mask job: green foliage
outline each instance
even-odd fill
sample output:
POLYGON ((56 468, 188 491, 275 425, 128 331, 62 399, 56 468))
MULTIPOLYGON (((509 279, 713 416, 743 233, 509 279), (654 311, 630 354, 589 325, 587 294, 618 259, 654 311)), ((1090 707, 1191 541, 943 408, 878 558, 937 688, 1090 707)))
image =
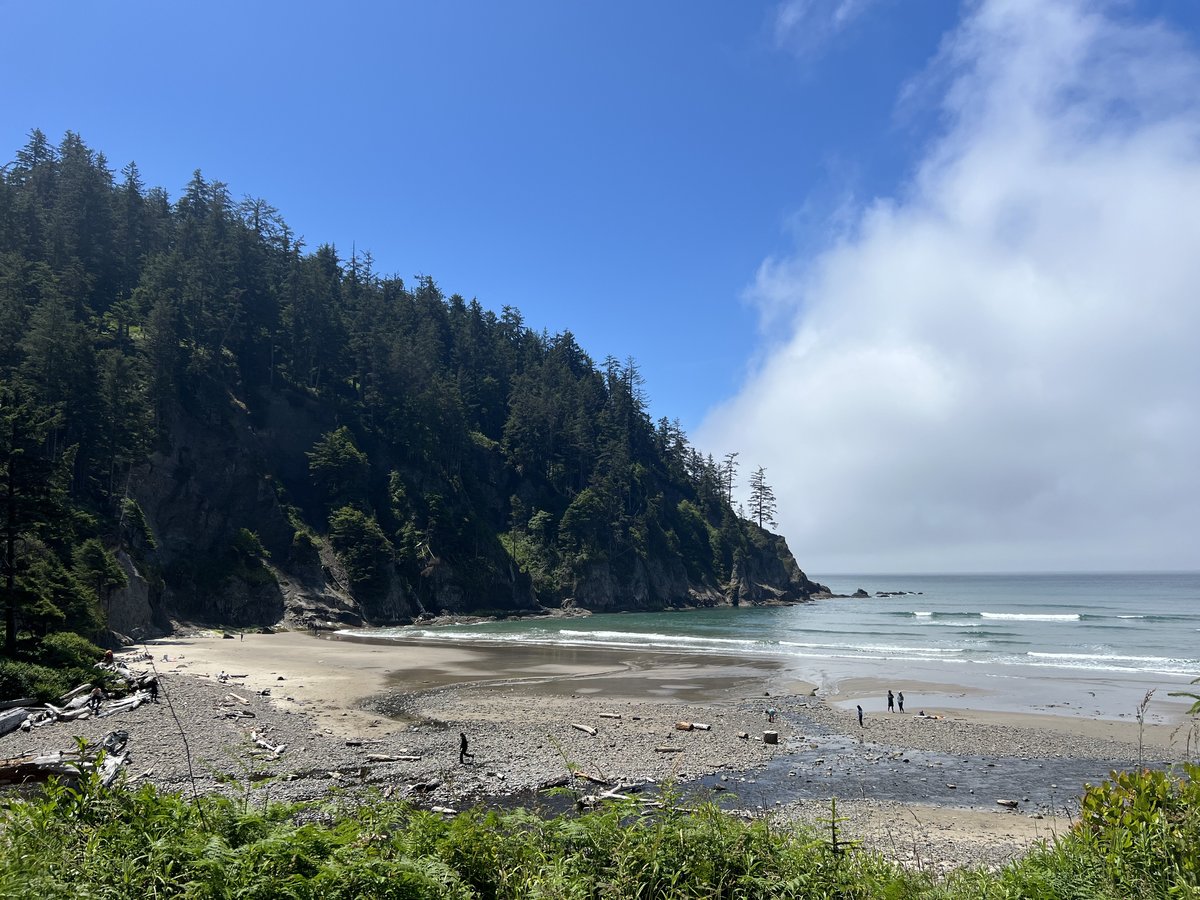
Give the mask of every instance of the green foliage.
POLYGON ((301 565, 313 565, 319 562, 319 547, 314 537, 305 530, 298 530, 294 532, 290 551, 291 560, 301 565))
POLYGON ((153 550, 157 548, 157 544, 151 531, 142 509, 135 499, 126 497, 122 501, 121 505, 123 520, 134 540, 139 541, 146 549, 153 550))
POLYGON ((84 682, 98 682, 104 680, 94 664, 103 658, 103 650, 78 634, 67 632, 54 632, 41 639, 28 660, 0 660, 0 698, 34 697, 40 701, 55 701, 66 692, 84 682))
POLYGON ((352 434, 345 425, 322 436, 307 455, 309 459, 309 472, 320 493, 323 502, 331 507, 347 505, 361 506, 365 503, 368 469, 368 457, 356 447, 352 434))
POLYGON ((96 662, 102 660, 103 652, 100 647, 80 635, 69 632, 57 632, 48 635, 40 641, 37 652, 37 660, 44 665, 59 668, 72 668, 80 670, 91 670, 96 662))
POLYGON ((231 545, 232 550, 239 558, 249 561, 259 561, 267 559, 270 555, 264 547, 257 533, 244 527, 237 530, 231 545))
POLYGON ((629 804, 575 818, 542 820, 526 813, 468 812, 449 820, 392 803, 353 804, 334 813, 329 825, 297 824, 299 809, 282 805, 256 810, 219 796, 192 802, 145 787, 135 792, 106 792, 90 781, 75 789, 51 787, 42 800, 13 802, 0 816, 0 896, 108 896, 292 898, 447 898, 748 898, 832 896, 914 896, 929 884, 924 878, 889 869, 866 857, 835 866, 808 835, 772 829, 765 821, 742 823, 710 807, 643 818, 629 804))
POLYGON ((374 518, 351 506, 343 506, 331 515, 329 523, 330 541, 351 580, 353 588, 370 596, 377 596, 386 591, 389 565, 393 558, 392 546, 374 518))
POLYGON ((608 513, 602 496, 598 491, 588 488, 580 492, 566 509, 559 525, 559 539, 563 545, 570 548, 581 549, 597 543, 604 533, 608 518, 608 513))
MULTIPOLYGON (((1193 716, 1200 716, 1200 693, 1184 691, 1178 692, 1170 692, 1168 696, 1179 697, 1184 697, 1194 700, 1193 704, 1188 709, 1187 714, 1193 716)), ((1200 677, 1190 682, 1193 684, 1200 684, 1200 677)))
POLYGON ((75 571, 78 578, 92 588, 97 598, 104 599, 111 589, 123 587, 127 584, 127 576, 115 557, 98 538, 91 538, 76 547, 74 554, 75 571))
POLYGON ((259 809, 218 795, 192 801, 145 786, 135 791, 102 789, 93 778, 72 789, 52 784, 39 799, 13 799, 0 812, 0 896, 90 897, 497 898, 858 898, 862 900, 1033 898, 1040 900, 1115 900, 1134 897, 1196 897, 1200 892, 1196 863, 1198 770, 1179 773, 1124 773, 1085 795, 1083 817, 1072 831, 998 871, 961 869, 941 879, 902 868, 829 835, 728 816, 709 804, 688 810, 670 796, 666 809, 647 813, 630 801, 580 815, 543 819, 523 811, 502 813, 475 810, 449 818, 394 803, 353 799, 316 806, 318 825, 305 807, 275 804, 259 809))
POLYGON ((0 697, 7 699, 32 697, 40 702, 53 701, 75 686, 65 671, 34 663, 14 660, 0 659, 0 697))
POLYGON ((1165 897, 1169 888, 1179 885, 1200 886, 1200 858, 1195 850, 1200 844, 1200 766, 1186 764, 1178 775, 1159 770, 1146 769, 1112 774, 1110 779, 1097 786, 1089 786, 1082 798, 1080 820, 1074 828, 1074 837, 1099 857, 1114 885, 1127 888, 1132 896, 1149 890, 1165 897))

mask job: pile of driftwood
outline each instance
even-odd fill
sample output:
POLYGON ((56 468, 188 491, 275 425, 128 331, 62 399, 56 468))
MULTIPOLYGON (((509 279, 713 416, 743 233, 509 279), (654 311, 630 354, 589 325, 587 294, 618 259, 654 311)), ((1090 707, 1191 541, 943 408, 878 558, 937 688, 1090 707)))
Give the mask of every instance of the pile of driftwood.
POLYGON ((91 718, 101 718, 130 709, 134 709, 151 700, 157 693, 157 677, 153 672, 134 673, 125 666, 101 663, 97 667, 116 674, 124 680, 126 693, 118 698, 111 698, 91 683, 81 684, 58 699, 57 703, 38 704, 34 699, 28 698, 0 701, 0 736, 19 729, 27 732, 47 725, 91 718))
POLYGON ((125 749, 129 737, 123 730, 109 733, 100 745, 82 745, 74 750, 51 751, 0 760, 0 787, 45 783, 53 777, 66 784, 72 784, 97 772, 101 783, 107 787, 114 781, 131 754, 125 749))

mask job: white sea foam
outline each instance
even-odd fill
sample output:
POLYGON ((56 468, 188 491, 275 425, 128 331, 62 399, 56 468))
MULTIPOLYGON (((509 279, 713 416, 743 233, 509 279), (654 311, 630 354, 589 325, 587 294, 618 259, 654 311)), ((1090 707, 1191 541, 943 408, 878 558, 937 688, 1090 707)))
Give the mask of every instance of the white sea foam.
POLYGON ((630 632, 597 630, 593 631, 583 630, 563 629, 559 632, 562 636, 576 640, 602 641, 607 642, 650 643, 671 645, 682 644, 698 647, 709 645, 724 647, 732 646, 741 647, 753 647, 761 642, 751 639, 740 639, 682 635, 647 632, 630 632))
POLYGON ((1103 662, 1113 661, 1118 662, 1142 662, 1156 664, 1180 664, 1195 663, 1195 661, 1153 656, 1142 656, 1094 653, 1046 652, 1028 651, 1027 655, 1031 657, 1070 660, 1091 660, 1103 662))
POLYGON ((830 644, 820 643, 779 641, 779 647, 792 647, 811 650, 835 651, 861 653, 901 654, 955 654, 965 652, 965 648, 934 648, 911 646, 879 645, 843 643, 830 644))
POLYGON ((1079 621, 1081 617, 1078 613, 1070 614, 1012 613, 1003 613, 981 612, 981 617, 985 619, 1021 621, 1079 621))

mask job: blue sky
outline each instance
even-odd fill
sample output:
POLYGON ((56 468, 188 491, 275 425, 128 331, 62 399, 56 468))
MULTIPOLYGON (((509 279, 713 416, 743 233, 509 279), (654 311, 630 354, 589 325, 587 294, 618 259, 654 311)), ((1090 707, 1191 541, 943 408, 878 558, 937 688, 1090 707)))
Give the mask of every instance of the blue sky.
POLYGON ((1199 434, 1196 367, 1168 362, 1196 354, 1189 246, 1171 239, 1190 227, 1195 185, 1198 4, 1178 2, 799 0, 771 3, 313 3, 279 2, 1 4, 8 38, 1 58, 0 157, 11 157, 35 126, 56 139, 71 128, 118 167, 136 159, 145 180, 177 194, 196 167, 240 195, 264 196, 308 242, 370 251, 382 273, 433 275, 445 291, 521 309, 530 327, 572 331, 595 359, 633 355, 641 364, 656 415, 677 416, 705 451, 740 450, 746 468, 764 464, 780 498, 780 527, 809 571, 1197 568, 1199 485, 1179 447, 1199 434), (1147 315, 1173 326, 1142 333, 1120 314, 1144 286, 1147 315), (1137 265, 1149 254, 1160 277, 1144 285, 1137 265), (1139 255, 1129 248, 1161 227, 1164 236, 1139 255))

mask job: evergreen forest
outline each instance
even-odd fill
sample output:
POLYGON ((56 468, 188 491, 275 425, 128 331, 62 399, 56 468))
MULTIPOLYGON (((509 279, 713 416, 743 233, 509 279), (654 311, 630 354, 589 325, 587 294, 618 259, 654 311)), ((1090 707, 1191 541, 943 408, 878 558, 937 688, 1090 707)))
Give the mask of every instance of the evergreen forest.
POLYGON ((803 600, 820 588, 804 577, 783 540, 734 510, 734 455, 720 462, 691 446, 676 420, 651 421, 643 378, 634 359, 593 360, 570 333, 538 332, 512 307, 491 311, 474 299, 444 295, 432 277, 402 278, 377 272, 368 253, 341 254, 330 244, 309 248, 265 199, 232 196, 227 186, 196 171, 177 198, 144 184, 133 162, 116 171, 71 131, 56 145, 37 129, 0 174, 0 550, 6 650, 56 631, 137 636, 167 629, 175 619, 233 624, 403 622, 427 615, 528 612, 562 608, 633 609, 803 600))

